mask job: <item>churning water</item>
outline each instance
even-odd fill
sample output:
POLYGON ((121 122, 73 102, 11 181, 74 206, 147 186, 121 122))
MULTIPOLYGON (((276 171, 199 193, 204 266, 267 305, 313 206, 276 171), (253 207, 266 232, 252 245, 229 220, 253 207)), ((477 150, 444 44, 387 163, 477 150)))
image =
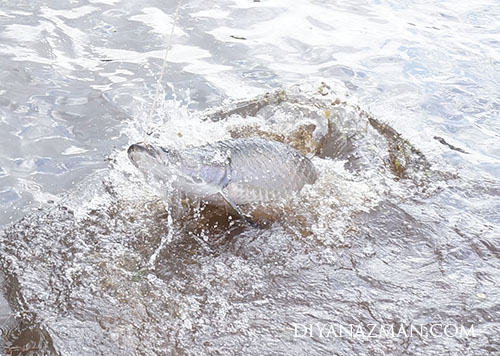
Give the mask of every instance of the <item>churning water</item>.
POLYGON ((181 2, 160 103, 152 119, 147 119, 177 5, 175 1, 55 1, 3 1, 0 7, 0 221, 2 225, 0 258, 5 299, 0 303, 3 354, 77 355, 491 355, 500 353, 500 120, 499 3, 494 1, 452 2, 271 1, 181 2), (285 142, 310 157, 320 173, 317 182, 272 208, 258 228, 230 218, 223 209, 187 201, 165 186, 160 197, 127 159, 127 145, 145 139, 152 143, 186 147, 237 137, 260 137, 285 142), (361 327, 367 335, 371 325, 411 330, 411 325, 430 327, 437 324, 474 329, 474 335, 457 333, 413 335, 407 332, 381 337, 327 334, 329 326, 361 327))

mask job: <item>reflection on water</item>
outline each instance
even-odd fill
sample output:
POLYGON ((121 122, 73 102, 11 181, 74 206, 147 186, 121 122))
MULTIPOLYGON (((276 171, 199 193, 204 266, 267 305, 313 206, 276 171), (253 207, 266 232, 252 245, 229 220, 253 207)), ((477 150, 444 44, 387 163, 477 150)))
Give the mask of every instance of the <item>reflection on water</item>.
POLYGON ((4 2, 0 11, 0 223, 16 222, 3 230, 1 257, 11 312, 0 302, 6 353, 31 347, 66 355, 99 354, 331 354, 439 354, 443 352, 487 355, 498 352, 498 241, 499 219, 499 92, 497 42, 499 5, 492 1, 416 3, 388 2, 379 3, 298 1, 293 5, 280 1, 189 2, 181 5, 164 85, 164 100, 152 122, 146 121, 175 11, 176 1, 81 0, 73 3, 58 1, 4 2), (285 142, 310 155, 321 173, 318 183, 279 207, 266 226, 257 230, 227 219, 224 211, 187 202, 170 193, 166 202, 159 201, 126 160, 126 144, 143 139, 146 129, 155 132, 151 140, 182 147, 234 137, 258 136, 285 142), (477 338, 390 339, 370 341, 294 336, 294 323, 411 324, 440 321, 474 325, 480 333, 477 338), (263 97, 253 98, 275 88, 288 88, 263 97), (156 251, 158 258, 153 270, 147 263, 156 251), (315 84, 288 87, 296 82, 315 84))

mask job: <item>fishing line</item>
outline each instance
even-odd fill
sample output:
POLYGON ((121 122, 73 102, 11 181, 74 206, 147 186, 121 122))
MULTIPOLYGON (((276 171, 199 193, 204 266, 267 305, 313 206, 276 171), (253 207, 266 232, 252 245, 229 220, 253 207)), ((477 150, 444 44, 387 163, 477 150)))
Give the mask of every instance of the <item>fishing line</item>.
POLYGON ((156 89, 154 99, 146 120, 147 130, 145 131, 145 135, 143 139, 144 143, 153 132, 153 124, 152 120, 153 114, 156 111, 160 93, 161 89, 163 89, 162 84, 163 79, 164 75, 167 65, 167 60, 169 52, 172 42, 174 31, 178 17, 181 0, 178 0, 171 30, 166 49, 162 67, 161 69, 160 76, 156 84, 156 89))
MULTIPOLYGON (((159 78, 156 84, 156 89, 154 99, 146 120, 147 129, 145 130, 145 134, 143 138, 143 142, 147 143, 147 141, 154 131, 152 117, 157 108, 159 98, 161 89, 163 89, 162 82, 166 70, 169 51, 171 46, 175 27, 178 19, 179 11, 181 0, 177 0, 177 4, 173 22, 167 45, 159 78)), ((172 240, 174 228, 171 208, 167 204, 166 209, 168 213, 167 223, 168 227, 168 234, 162 234, 160 243, 153 253, 150 257, 148 265, 151 270, 155 270, 155 263, 158 256, 167 243, 172 240)))

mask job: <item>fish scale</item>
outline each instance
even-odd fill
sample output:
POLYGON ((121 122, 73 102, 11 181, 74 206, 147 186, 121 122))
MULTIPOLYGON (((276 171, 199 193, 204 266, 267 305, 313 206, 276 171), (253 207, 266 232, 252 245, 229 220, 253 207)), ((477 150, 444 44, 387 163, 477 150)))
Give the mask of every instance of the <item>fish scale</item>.
MULTIPOLYGON (((279 142, 260 139, 237 139, 219 142, 220 146, 226 148, 231 152, 230 156, 231 178, 227 188, 231 192, 231 186, 238 185, 238 195, 235 199, 248 203, 244 196, 244 190, 253 190, 257 189, 270 192, 276 191, 280 195, 300 190, 304 184, 312 184, 316 179, 317 173, 310 160, 288 145, 279 142)), ((264 195, 258 194, 264 199, 264 195)), ((276 194, 264 194, 272 196, 276 194)))

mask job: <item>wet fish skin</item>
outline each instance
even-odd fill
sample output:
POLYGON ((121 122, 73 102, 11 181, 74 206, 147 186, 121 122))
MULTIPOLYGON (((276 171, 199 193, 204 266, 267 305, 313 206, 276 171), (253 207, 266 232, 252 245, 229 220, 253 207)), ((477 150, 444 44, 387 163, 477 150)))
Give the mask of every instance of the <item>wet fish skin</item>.
POLYGON ((175 188, 191 196, 202 198, 209 202, 216 203, 221 203, 220 195, 232 205, 271 201, 300 191, 305 184, 313 184, 316 180, 318 175, 316 169, 310 160, 292 147, 283 143, 257 138, 241 138, 228 140, 180 150, 154 146, 142 143, 131 145, 128 150, 128 155, 133 164, 146 174, 162 180, 170 180, 175 188))
POLYGON ((204 198, 209 201, 217 201, 217 195, 228 182, 228 166, 227 162, 215 162, 212 158, 217 152, 201 146, 183 150, 169 149, 162 147, 157 147, 149 144, 140 143, 129 146, 128 153, 129 158, 135 166, 147 176, 160 183, 171 183, 173 187, 181 192, 191 196, 204 198))
POLYGON ((310 160, 288 145, 279 142, 262 139, 236 139, 219 142, 218 144, 221 148, 230 151, 230 181, 226 187, 229 197, 238 204, 270 201, 300 191, 304 185, 314 183, 317 177, 316 169, 310 160))

